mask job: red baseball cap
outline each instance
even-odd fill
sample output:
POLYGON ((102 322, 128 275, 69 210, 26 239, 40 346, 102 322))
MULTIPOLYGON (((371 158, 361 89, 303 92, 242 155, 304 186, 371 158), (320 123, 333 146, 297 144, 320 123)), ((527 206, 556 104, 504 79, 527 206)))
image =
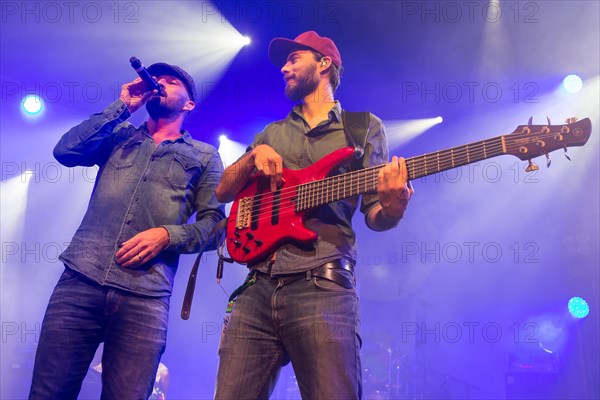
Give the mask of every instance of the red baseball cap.
POLYGON ((297 50, 313 50, 331 58, 334 65, 340 68, 342 64, 341 56, 334 42, 329 38, 320 36, 314 31, 309 31, 301 34, 293 40, 282 38, 275 38, 270 43, 268 52, 270 61, 276 66, 280 67, 284 65, 290 53, 297 50))

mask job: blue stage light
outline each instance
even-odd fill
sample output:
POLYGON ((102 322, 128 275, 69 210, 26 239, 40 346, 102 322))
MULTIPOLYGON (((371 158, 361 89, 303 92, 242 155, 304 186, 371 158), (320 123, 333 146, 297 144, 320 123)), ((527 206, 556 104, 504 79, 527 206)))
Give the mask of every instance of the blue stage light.
POLYGON ((579 297, 572 297, 568 303, 568 307, 569 311, 573 317, 578 318, 585 318, 589 313, 589 306, 587 302, 583 298, 579 297))
POLYGON ((583 83, 582 79, 577 75, 573 74, 566 76, 563 81, 563 86, 565 90, 569 93, 576 93, 580 91, 582 89, 583 83))
POLYGON ((22 106, 25 112, 32 115, 37 114, 41 111, 43 106, 41 98, 37 95, 26 95, 22 102, 22 106))

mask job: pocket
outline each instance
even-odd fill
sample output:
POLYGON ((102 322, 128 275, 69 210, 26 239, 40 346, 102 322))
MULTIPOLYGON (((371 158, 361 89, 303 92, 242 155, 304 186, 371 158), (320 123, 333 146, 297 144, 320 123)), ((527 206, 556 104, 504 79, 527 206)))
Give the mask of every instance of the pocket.
POLYGON ((67 267, 65 267, 65 269, 61 275, 57 283, 57 285, 66 283, 74 280, 78 278, 80 274, 72 269, 67 267))
POLYGON ((139 149, 142 139, 134 137, 122 143, 118 146, 116 150, 111 156, 107 162, 114 168, 118 170, 131 167, 134 163, 139 153, 138 149, 139 149))
POLYGON ((174 189, 185 189, 193 185, 202 171, 202 166, 200 162, 193 158, 176 153, 175 152, 173 159, 170 163, 167 174, 166 179, 174 189))

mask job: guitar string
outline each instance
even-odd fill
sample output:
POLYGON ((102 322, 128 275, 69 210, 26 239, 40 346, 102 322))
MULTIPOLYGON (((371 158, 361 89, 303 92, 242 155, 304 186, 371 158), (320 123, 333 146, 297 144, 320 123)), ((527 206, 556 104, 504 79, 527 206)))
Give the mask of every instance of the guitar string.
MULTIPOLYGON (((299 194, 304 197, 301 202, 306 203, 306 207, 301 206, 301 210, 311 208, 317 205, 329 202, 329 196, 334 202, 336 188, 338 193, 338 200, 347 197, 360 193, 360 187, 367 187, 367 185, 374 185, 375 181, 378 181, 378 177, 368 175, 369 172, 376 172, 386 164, 370 167, 365 169, 331 177, 315 182, 310 182, 295 186, 288 187, 281 190, 279 197, 279 201, 285 201, 297 195, 299 189, 305 187, 305 192, 313 191, 315 193, 303 193, 299 194), (346 190, 344 187, 344 192, 349 191, 351 195, 339 197, 340 188, 335 186, 329 186, 330 183, 337 185, 349 182, 339 182, 347 179, 350 178, 350 187, 346 190), (359 193, 353 193, 355 184, 359 193), (292 192, 290 197, 285 197, 290 192, 292 192), (285 196, 281 195, 285 189, 285 196), (356 173, 356 177, 351 176, 356 173), (356 183, 352 181, 356 178, 356 183)), ((456 164, 463 161, 474 162, 469 159, 484 155, 483 159, 505 154, 502 150, 502 142, 498 143, 490 143, 488 148, 477 150, 468 149, 466 145, 455 151, 449 158, 456 164), (488 152, 492 154, 490 157, 486 157, 488 152), (498 153, 493 155, 494 151, 501 151, 498 153), (501 146, 495 149, 494 146, 501 146)), ((251 220, 258 222, 264 220, 264 215, 271 219, 272 213, 270 204, 261 204, 259 210, 252 213, 251 220)), ((419 173, 427 170, 426 155, 414 157, 406 161, 413 163, 412 167, 407 165, 407 170, 415 176, 415 169, 414 164, 420 161, 413 161, 418 158, 425 160, 425 165, 415 168, 419 173)), ((294 211, 299 207, 295 204, 278 209, 281 216, 294 211)), ((438 165, 438 167, 447 162, 448 157, 432 157, 433 166, 438 165)), ((514 150, 520 147, 525 143, 519 144, 511 144, 506 146, 508 154, 508 149, 514 150)), ((555 136, 557 133, 547 133, 533 139, 530 143, 546 136, 555 136)), ((267 195, 272 195, 272 191, 254 196, 254 200, 267 195)), ((376 190, 376 186, 371 186, 365 191, 376 190)), ((453 168, 452 164, 448 164, 443 166, 453 168)), ((483 143, 491 142, 491 140, 480 142, 483 143)), ((496 140, 501 139, 501 137, 491 139, 496 140)), ((442 150, 447 153, 450 149, 442 150)), ((474 144, 469 144, 468 146, 474 146, 474 144)), ((434 168, 438 173, 441 169, 437 170, 434 168)), ((432 155, 437 153, 430 153, 432 155)))
MULTIPOLYGON (((262 221, 268 220, 272 218, 272 213, 269 209, 265 207, 261 207, 261 211, 257 213, 253 213, 249 218, 251 222, 252 221, 259 223, 262 221)), ((288 205, 290 206, 285 206, 279 209, 278 216, 285 216, 296 212, 296 205, 288 205)), ((375 183, 378 183, 378 177, 375 177, 369 181, 361 182, 361 186, 372 185, 368 187, 376 188, 375 183)), ((306 209, 312 208, 310 205, 306 209)))
MULTIPOLYGON (((379 169, 386 165, 382 164, 383 165, 374 166, 359 170, 330 177, 317 181, 313 182, 309 182, 294 186, 289 186, 285 188, 281 189, 279 195, 282 196, 286 194, 291 191, 294 193, 297 191, 294 189, 304 186, 309 186, 319 182, 324 182, 335 178, 344 177, 348 177, 354 174, 360 174, 368 172, 373 169, 379 169)), ((446 161, 445 159, 450 159, 454 158, 456 160, 463 156, 463 153, 468 152, 468 148, 454 151, 454 157, 450 156, 443 156, 439 158, 442 163, 446 161)), ((266 192, 253 196, 254 199, 260 201, 262 196, 267 195, 273 192, 266 192)), ((424 158, 427 156, 423 155, 424 156, 418 156, 407 159, 407 161, 414 163, 416 158, 424 158)), ((499 145, 501 146, 501 142, 497 144, 490 144, 490 146, 499 145)), ((450 149, 444 150, 442 151, 446 152, 450 151, 450 149)), ((475 154, 473 150, 473 154, 475 154)))
MULTIPOLYGON (((378 181, 378 176, 369 176, 363 173, 363 179, 354 181, 350 179, 350 186, 347 190, 351 193, 348 195, 339 196, 340 188, 328 184, 333 183, 339 185, 340 182, 331 182, 332 180, 340 177, 339 175, 326 179, 330 182, 318 181, 314 188, 309 188, 315 193, 305 193, 299 194, 303 197, 299 211, 296 203, 279 208, 279 215, 285 215, 291 212, 300 211, 306 209, 325 203, 334 201, 336 198, 335 193, 337 188, 337 200, 360 193, 361 186, 366 191, 376 190, 378 181), (357 189, 356 193, 352 192, 357 189)), ((272 212, 269 204, 262 204, 257 212, 253 212, 251 219, 256 222, 259 222, 272 217, 272 212)), ((371 167, 372 170, 378 167, 371 167)), ((497 155, 505 154, 501 152, 497 155)), ((346 192, 346 188, 344 188, 344 193, 346 192)), ((364 170, 359 171, 364 173, 364 170)))
MULTIPOLYGON (((280 190, 279 194, 280 200, 287 200, 287 196, 291 191, 292 197, 300 189, 304 187, 308 191, 316 189, 314 185, 319 185, 326 186, 334 180, 338 180, 350 178, 351 181, 358 177, 353 175, 365 175, 373 170, 382 168, 385 164, 377 166, 369 167, 364 169, 330 177, 314 182, 309 182, 294 186, 289 186, 280 190)), ((463 149, 455 151, 453 155, 448 156, 436 157, 433 162, 441 165, 451 160, 457 163, 462 163, 466 155, 466 160, 484 155, 488 152, 500 151, 500 153, 494 155, 501 155, 501 143, 491 144, 485 150, 463 149), (469 154, 465 155, 467 151, 469 154)), ((414 171, 419 169, 426 170, 426 166, 415 168, 415 164, 421 162, 415 158, 426 158, 422 156, 407 159, 407 166, 408 172, 414 174, 414 171)), ((253 196, 254 201, 261 201, 263 196, 269 195, 274 192, 266 192, 253 196)))
MULTIPOLYGON (((556 136, 556 133, 549 133, 545 134, 542 134, 527 143, 506 143, 506 149, 505 153, 500 147, 500 149, 494 149, 490 148, 488 152, 492 153, 496 150, 501 151, 497 154, 494 154, 487 158, 485 153, 483 158, 484 159, 489 158, 505 154, 513 154, 514 151, 519 149, 526 144, 532 144, 538 140, 556 136)), ((481 155, 481 151, 477 150, 473 152, 472 157, 470 150, 467 150, 467 162, 474 162, 469 160, 472 158, 476 158, 481 155)), ((425 160, 425 165, 419 165, 418 168, 419 172, 426 171, 427 165, 427 161, 426 157, 422 156, 416 157, 417 158, 425 160)), ((560 149, 560 147, 541 153, 537 155, 533 154, 527 158, 533 158, 549 152, 554 151, 560 149)), ((451 155, 451 160, 455 160, 458 158, 451 155)), ((434 165, 437 160, 434 157, 433 161, 434 165)), ((488 148, 484 148, 486 154, 488 151, 488 148)), ((459 156, 464 158, 464 153, 459 156)), ((526 155, 526 152, 521 154, 526 155)), ((447 163, 447 160, 442 161, 447 163)))
MULTIPOLYGON (((413 164, 425 161, 423 166, 416 166, 421 169, 425 172, 427 168, 427 157, 432 157, 432 163, 437 163, 442 164, 448 162, 461 163, 466 160, 467 162, 471 158, 475 158, 484 154, 484 159, 504 154, 502 151, 498 154, 493 155, 490 157, 485 157, 488 150, 491 154, 494 150, 501 150, 502 148, 502 136, 483 141, 475 142, 468 145, 459 146, 443 150, 409 158, 406 161, 413 164), (481 148, 475 149, 469 149, 468 146, 473 146, 477 145, 481 148), (499 148, 494 149, 494 146, 499 146, 499 148), (441 151, 443 156, 438 156, 441 151), (481 145, 488 145, 485 148, 481 145), (501 141, 498 143, 494 142, 501 141)), ((554 136, 558 133, 551 133, 542 134, 534 138, 529 137, 530 134, 520 134, 528 139, 533 139, 526 143, 514 144, 506 143, 507 152, 517 149, 524 144, 530 144, 537 140, 550 136, 554 136)), ((291 186, 281 189, 280 195, 284 195, 290 191, 295 191, 296 187, 313 184, 316 182, 307 182, 296 186, 291 186)), ((384 165, 380 165, 335 176, 337 177, 349 175, 356 172, 364 172, 371 168, 380 168, 384 165)), ((254 196, 254 199, 260 200, 261 196, 268 194, 262 193, 254 196)), ((517 134, 508 135, 509 139, 513 139, 517 134)), ((322 182, 335 177, 330 177, 317 182, 322 182)), ((454 168, 451 164, 447 168, 454 168)), ((410 167, 415 170, 414 164, 410 167)))

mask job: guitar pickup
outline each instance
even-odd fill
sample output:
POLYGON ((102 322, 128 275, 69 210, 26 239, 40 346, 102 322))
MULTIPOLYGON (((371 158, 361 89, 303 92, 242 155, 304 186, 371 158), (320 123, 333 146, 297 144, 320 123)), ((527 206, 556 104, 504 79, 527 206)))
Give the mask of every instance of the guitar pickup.
POLYGON ((236 218, 236 227, 238 230, 247 228, 250 226, 253 206, 253 201, 252 197, 248 197, 241 199, 239 203, 238 210, 236 218))

